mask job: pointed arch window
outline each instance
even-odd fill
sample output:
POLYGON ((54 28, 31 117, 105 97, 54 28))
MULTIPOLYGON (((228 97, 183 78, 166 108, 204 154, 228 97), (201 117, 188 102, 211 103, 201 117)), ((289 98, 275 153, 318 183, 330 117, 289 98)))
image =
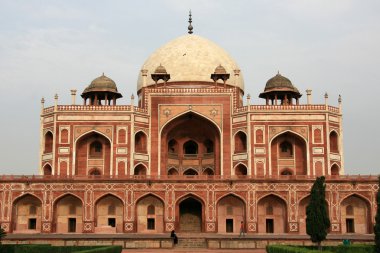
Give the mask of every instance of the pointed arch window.
POLYGON ((282 141, 284 142, 280 143, 280 157, 293 157, 293 147, 291 143, 287 141, 282 141))
POLYGON ((102 143, 98 141, 95 141, 90 144, 90 148, 89 153, 90 157, 95 158, 102 157, 103 151, 102 143))
POLYGON ((187 155, 194 155, 198 154, 198 144, 194 141, 190 140, 183 144, 184 154, 187 155))

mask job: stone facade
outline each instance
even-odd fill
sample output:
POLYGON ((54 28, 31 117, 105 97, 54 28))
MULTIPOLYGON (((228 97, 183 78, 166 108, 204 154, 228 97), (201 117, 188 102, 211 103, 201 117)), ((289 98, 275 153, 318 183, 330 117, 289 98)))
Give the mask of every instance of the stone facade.
POLYGON ((8 233, 146 233, 155 234, 175 231, 195 233, 239 234, 241 221, 247 233, 284 233, 305 234, 305 211, 312 183, 317 176, 325 176, 327 180, 327 200, 332 233, 371 233, 376 206, 375 195, 378 189, 376 177, 344 176, 341 100, 338 108, 327 104, 312 105, 308 96, 308 104, 299 104, 300 94, 290 81, 279 74, 267 84, 268 92, 260 94, 266 101, 266 105, 251 105, 250 95, 243 102, 244 86, 240 71, 232 59, 211 42, 188 35, 175 40, 149 58, 141 71, 138 83, 138 105, 134 106, 134 97, 130 105, 116 105, 116 99, 120 97, 115 83, 104 75, 94 80, 82 95, 85 104, 75 105, 75 91, 72 91, 73 105, 59 105, 57 95, 54 106, 45 107, 42 100, 40 135, 40 176, 1 176, 0 181, 0 224, 8 233), (176 64, 175 59, 168 52, 191 58, 185 67, 182 60, 176 64), (228 68, 214 64, 219 55, 209 55, 210 51, 220 55, 228 68), (185 40, 187 47, 175 46, 185 40), (287 86, 280 86, 285 79, 287 86), (202 67, 194 67, 195 62, 202 67), (208 80, 204 75, 213 77, 208 80))

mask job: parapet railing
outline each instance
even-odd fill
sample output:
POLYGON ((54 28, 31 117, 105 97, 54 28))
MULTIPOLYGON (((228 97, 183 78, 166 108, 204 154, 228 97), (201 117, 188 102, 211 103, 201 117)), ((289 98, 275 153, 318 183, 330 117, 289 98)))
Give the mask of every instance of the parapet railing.
POLYGON ((338 113, 339 113, 339 109, 338 107, 322 105, 251 105, 249 106, 245 106, 237 108, 236 108, 235 112, 239 113, 242 112, 247 112, 249 107, 250 112, 251 111, 271 111, 275 110, 282 111, 313 111, 311 110, 318 111, 324 111, 328 110, 329 112, 338 113))
MULTIPOLYGON (((148 113, 146 109, 135 106, 127 105, 103 105, 99 106, 87 105, 58 105, 57 107, 57 111, 132 111, 144 113, 148 113)), ((54 112, 54 106, 52 106, 43 109, 43 114, 48 114, 54 112)))
MULTIPOLYGON (((282 111, 323 111, 327 110, 334 113, 339 113, 339 109, 338 107, 322 105, 262 105, 252 105, 248 106, 244 106, 236 108, 235 112, 239 113, 243 112, 247 112, 249 107, 249 111, 271 111, 275 110, 282 111)), ((138 107, 139 106, 123 105, 97 106, 89 105, 57 105, 57 111, 132 111, 144 113, 147 113, 147 109, 138 107)), ((46 114, 54 112, 54 106, 43 108, 43 114, 46 114)))
MULTIPOLYGON (((235 175, 231 176, 223 175, 77 175, 73 176, 61 175, 0 175, 0 181, 22 181, 26 182, 37 181, 56 181, 67 180, 71 181, 112 180, 118 181, 122 180, 129 181, 149 181, 153 180, 162 181, 205 181, 203 180, 210 181, 252 180, 256 180, 260 181, 265 180, 277 180, 281 181, 294 180, 315 180, 317 176, 301 175, 235 175)), ((336 180, 343 181, 378 181, 378 175, 325 175, 326 181, 332 181, 336 180)))

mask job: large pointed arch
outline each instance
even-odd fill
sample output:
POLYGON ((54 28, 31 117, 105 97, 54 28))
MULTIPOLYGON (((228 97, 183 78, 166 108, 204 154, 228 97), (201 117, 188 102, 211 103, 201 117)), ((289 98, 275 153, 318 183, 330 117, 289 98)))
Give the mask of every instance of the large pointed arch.
MULTIPOLYGON (((195 111, 187 111, 177 115, 166 122, 160 127, 158 139, 158 174, 167 174, 167 168, 168 168, 176 164, 183 164, 181 160, 195 160, 188 163, 197 163, 197 171, 201 171, 202 166, 207 165, 213 166, 215 169, 215 174, 221 174, 222 163, 223 159, 223 145, 221 135, 221 130, 218 124, 212 119, 195 111), (183 148, 183 144, 189 141, 193 141, 197 144, 198 148, 197 152, 185 155, 183 148), (178 145, 179 149, 177 153, 169 155, 168 149, 169 141, 173 143, 173 139, 178 145), (206 140, 208 143, 212 143, 212 147, 205 145, 206 140)), ((180 168, 181 171, 186 168, 180 168)))
POLYGON ((269 147, 270 147, 268 151, 269 157, 269 175, 272 175, 272 169, 273 171, 272 165, 273 167, 272 160, 272 142, 278 137, 287 133, 293 134, 294 135, 304 141, 305 147, 305 152, 306 158, 305 156, 306 162, 306 175, 310 175, 310 159, 309 142, 305 137, 298 133, 294 131, 287 129, 276 134, 270 139, 269 143, 269 147))
POLYGON ((199 196, 193 193, 189 193, 179 198, 176 202, 176 217, 179 217, 178 226, 177 226, 181 232, 197 233, 206 231, 204 229, 205 214, 204 216, 205 205, 205 201, 199 196))
POLYGON ((94 129, 81 134, 77 137, 74 142, 74 148, 72 160, 72 172, 71 170, 72 175, 76 175, 80 174, 83 175, 87 175, 92 168, 88 168, 87 161, 88 151, 87 149, 80 151, 78 146, 82 140, 84 140, 87 138, 91 138, 91 135, 95 136, 99 136, 100 138, 104 138, 103 143, 105 145, 104 150, 104 157, 103 155, 104 163, 103 168, 100 170, 102 175, 113 175, 113 145, 112 139, 103 133, 94 129), (79 161, 81 156, 77 152, 85 152, 85 161, 79 161), (81 164, 85 162, 85 165, 81 164))

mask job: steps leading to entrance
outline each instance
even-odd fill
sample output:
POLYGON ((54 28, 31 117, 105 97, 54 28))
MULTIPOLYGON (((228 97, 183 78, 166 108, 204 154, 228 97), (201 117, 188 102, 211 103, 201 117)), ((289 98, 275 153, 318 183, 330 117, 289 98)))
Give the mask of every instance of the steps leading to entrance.
POLYGON ((180 238, 177 246, 175 247, 180 248, 207 248, 206 239, 204 238, 180 238))

